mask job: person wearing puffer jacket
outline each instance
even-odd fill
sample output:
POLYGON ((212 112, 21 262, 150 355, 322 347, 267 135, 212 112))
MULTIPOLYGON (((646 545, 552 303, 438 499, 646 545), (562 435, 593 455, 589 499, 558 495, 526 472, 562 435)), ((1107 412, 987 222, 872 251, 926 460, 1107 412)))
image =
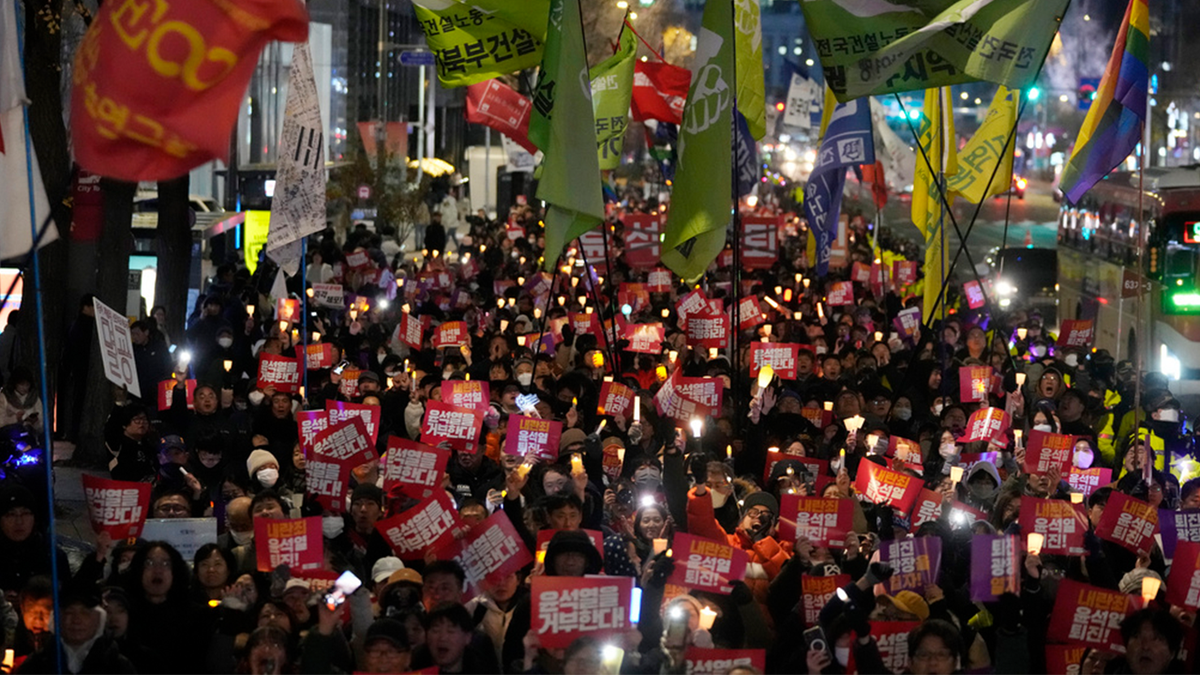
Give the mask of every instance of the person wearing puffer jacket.
POLYGON ((791 542, 778 542, 774 536, 779 516, 779 505, 775 497, 765 492, 756 492, 746 496, 741 504, 741 520, 733 533, 727 535, 714 518, 713 502, 704 484, 690 490, 687 509, 688 532, 714 541, 727 543, 746 552, 749 556, 744 582, 752 591, 756 600, 767 614, 767 596, 770 583, 780 572, 793 553, 791 542))

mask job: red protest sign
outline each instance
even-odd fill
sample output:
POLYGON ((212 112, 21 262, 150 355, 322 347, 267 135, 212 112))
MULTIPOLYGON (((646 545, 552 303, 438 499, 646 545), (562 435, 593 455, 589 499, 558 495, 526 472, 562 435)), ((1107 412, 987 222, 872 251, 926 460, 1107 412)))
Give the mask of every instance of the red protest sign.
POLYGON ((629 341, 628 351, 657 354, 661 352, 665 333, 664 327, 659 323, 653 324, 629 324, 625 326, 625 339, 629 341))
POLYGON ((314 439, 312 448, 314 457, 325 459, 349 468, 355 467, 375 459, 376 455, 365 424, 361 417, 355 416, 334 424, 319 432, 314 439))
POLYGON ((1041 533, 1044 537, 1042 552, 1047 554, 1080 555, 1084 550, 1084 535, 1087 529, 1087 521, 1081 505, 1074 505, 1061 500, 1043 499, 1027 497, 1022 499, 1019 520, 1024 533, 1041 533))
POLYGON ((440 324, 435 330, 432 345, 434 349, 440 349, 467 346, 469 343, 469 328, 465 321, 451 321, 440 324))
POLYGON ((879 298, 883 296, 886 284, 889 279, 889 268, 884 267, 881 262, 876 261, 871 264, 870 271, 870 286, 872 294, 879 298))
POLYGON ((865 459, 859 462, 855 483, 855 490, 869 501, 878 504, 889 504, 902 513, 909 512, 921 488, 920 480, 909 475, 890 470, 871 461, 865 459))
POLYGON ((800 414, 818 429, 824 429, 832 424, 833 411, 827 411, 819 407, 812 407, 806 406, 800 409, 800 414))
POLYGON ((281 565, 287 565, 293 571, 319 570, 324 564, 324 550, 320 515, 296 519, 276 519, 254 518, 255 542, 257 570, 263 572, 269 572, 281 565))
POLYGON ((321 432, 329 427, 329 417, 327 412, 319 410, 311 411, 298 411, 295 416, 297 422, 299 442, 306 455, 309 455, 316 437, 321 432))
POLYGON ((893 264, 893 277, 898 285, 902 287, 912 284, 917 280, 918 268, 918 261, 895 261, 893 264))
POLYGON ((596 314, 580 313, 571 313, 569 316, 570 323, 576 335, 582 335, 586 334, 599 335, 602 330, 598 318, 596 314))
POLYGON ((81 478, 87 504, 88 514, 94 533, 108 532, 115 541, 138 537, 149 514, 151 487, 149 483, 118 481, 84 473, 81 478))
POLYGON ((486 410, 490 402, 490 388, 488 383, 483 381, 461 380, 446 380, 441 383, 441 400, 446 403, 461 408, 486 410))
POLYGON ((627 214, 622 217, 622 221, 625 227, 625 256, 630 267, 641 268, 651 267, 659 263, 661 256, 661 244, 659 236, 662 228, 661 219, 658 214, 627 214))
POLYGON ((633 581, 632 577, 588 577, 580 578, 543 576, 534 576, 531 589, 532 611, 531 628, 537 632, 542 648, 558 649, 565 648, 578 637, 592 633, 616 635, 630 628, 630 609, 633 581))
POLYGON ((427 550, 438 550, 453 540, 455 531, 464 528, 453 502, 445 490, 437 490, 433 496, 405 511, 376 523, 376 528, 399 557, 405 560, 422 559, 427 550))
POLYGON ((799 344, 751 342, 751 354, 750 374, 752 378, 756 377, 764 365, 770 365, 777 376, 784 380, 797 378, 796 362, 800 349, 799 344))
MULTIPOLYGON (((880 658, 884 665, 885 672, 892 673, 899 673, 908 672, 909 659, 908 636, 921 623, 906 621, 881 621, 871 620, 870 625, 870 634, 876 641, 880 658)), ((848 664, 847 672, 858 672, 856 667, 852 671, 848 664)))
POLYGON ((675 567, 667 582, 697 590, 726 594, 732 591, 731 580, 741 580, 744 576, 749 557, 746 552, 731 545, 684 533, 676 533, 672 542, 674 554, 675 567))
POLYGON ((851 274, 851 281, 866 284, 870 282, 870 275, 871 269, 869 265, 861 261, 857 261, 853 263, 851 274))
POLYGON ((702 290, 697 288, 680 298, 676 304, 676 309, 681 321, 686 321, 690 315, 706 311, 709 308, 707 296, 702 290))
POLYGON ((647 273, 646 289, 652 293, 670 293, 672 286, 672 278, 670 270, 663 268, 654 268, 647 273))
POLYGON ((1121 653, 1125 652, 1124 641, 1120 633, 1120 624, 1133 609, 1132 596, 1119 592, 1065 579, 1060 582, 1049 624, 1048 641, 1081 643, 1109 651, 1121 653))
POLYGON ((1115 490, 1111 495, 1099 522, 1096 526, 1096 535, 1102 539, 1115 543, 1137 554, 1149 554, 1154 542, 1153 537, 1158 524, 1158 511, 1148 503, 1115 490))
POLYGON ((602 469, 612 483, 614 484, 619 480, 622 469, 625 449, 620 443, 608 443, 602 449, 602 469))
POLYGON ((729 345, 730 318, 726 313, 713 314, 694 314, 689 316, 687 320, 687 338, 688 344, 694 347, 703 349, 716 348, 720 349, 725 348, 729 345))
POLYGON ((1061 673, 1067 675, 1079 675, 1084 654, 1089 649, 1085 646, 1071 645, 1052 645, 1046 645, 1046 673, 1061 673))
POLYGON ((300 304, 298 299, 290 298, 278 298, 276 305, 276 317, 277 321, 285 321, 289 323, 294 323, 300 321, 300 304))
POLYGON ((618 304, 622 306, 626 304, 630 305, 631 313, 635 314, 650 306, 650 297, 649 290, 641 283, 624 282, 620 284, 618 295, 618 304))
POLYGON ((346 255, 346 261, 348 266, 355 269, 363 268, 369 266, 370 262, 370 259, 366 251, 360 249, 346 255))
POLYGON ((721 409, 724 389, 722 380, 715 377, 683 377, 677 370, 673 378, 675 385, 684 396, 712 409, 721 409))
POLYGON ((295 349, 296 356, 298 360, 306 357, 305 361, 308 370, 319 370, 333 367, 336 356, 336 351, 334 345, 327 343, 322 343, 318 344, 297 345, 295 349))
POLYGON ((779 534, 780 540, 795 541, 804 536, 815 546, 834 548, 844 548, 846 533, 853 529, 853 503, 846 499, 810 497, 784 493, 781 500, 779 534))
POLYGON ((499 510, 482 523, 472 529, 463 539, 454 541, 438 556, 443 559, 451 558, 457 561, 463 569, 466 577, 466 585, 470 593, 482 593, 489 585, 498 583, 510 574, 533 562, 533 558, 504 511, 499 510))
POLYGON ((1045 473, 1053 468, 1057 468, 1065 473, 1071 463, 1075 437, 1070 435, 1059 434, 1032 429, 1029 433, 1023 469, 1026 473, 1045 473))
POLYGON ((938 520, 942 516, 944 500, 942 494, 923 488, 919 493, 914 503, 910 518, 913 530, 922 524, 938 520))
POLYGON ((703 403, 687 395, 681 384, 682 377, 677 369, 654 396, 656 409, 659 415, 670 417, 678 422, 687 423, 694 417, 706 417, 712 409, 703 403))
POLYGON ((805 574, 801 578, 801 601, 806 625, 817 625, 820 611, 836 593, 837 589, 851 583, 851 578, 849 574, 840 574, 832 576, 813 576, 805 574))
POLYGON ((977 280, 972 280, 965 283, 963 287, 964 292, 968 305, 969 309, 977 309, 984 306, 986 302, 983 289, 977 280))
POLYGON ((1086 348, 1091 346, 1094 336, 1094 324, 1093 320, 1071 319, 1061 321, 1059 336, 1056 344, 1061 347, 1066 347, 1070 346, 1086 348))
POLYGON ((1072 467, 1066 478, 1073 491, 1082 493, 1085 498, 1091 495, 1098 487, 1109 485, 1112 481, 1112 468, 1095 468, 1084 470, 1072 467))
POLYGON ((484 412, 479 409, 462 408, 438 401, 426 401, 426 410, 421 433, 421 440, 431 445, 437 445, 443 442, 449 443, 451 447, 473 453, 479 441, 479 434, 482 427, 484 412))
POLYGON ((313 456, 307 460, 305 470, 306 492, 323 497, 320 501, 333 511, 342 512, 344 508, 352 466, 348 464, 340 463, 318 456, 313 456))
POLYGON ((257 384, 257 388, 261 390, 272 386, 277 392, 292 393, 299 391, 301 376, 298 360, 265 353, 261 353, 260 357, 257 384))
POLYGON ((777 263, 779 254, 777 238, 782 220, 782 216, 745 216, 741 218, 742 228, 741 264, 744 269, 769 269, 777 263))
POLYGON ((1179 541, 1176 546, 1169 575, 1166 581, 1166 599, 1169 604, 1184 607, 1191 611, 1200 610, 1200 542, 1179 541))
POLYGON ((415 317, 408 313, 402 313, 395 332, 395 338, 399 341, 415 349, 421 349, 423 342, 424 323, 420 318, 415 317))
POLYGON ((381 407, 377 405, 361 404, 326 400, 326 412, 331 426, 335 426, 346 420, 356 417, 361 418, 372 446, 377 442, 381 417, 381 407))
POLYGON ((361 371, 357 369, 347 369, 341 375, 338 385, 338 390, 341 395, 347 398, 354 398, 358 396, 358 381, 361 371))
POLYGON ((958 442, 965 443, 990 440, 997 434, 1007 430, 1011 423, 1008 414, 999 408, 987 407, 978 410, 969 417, 965 435, 958 442))
POLYGON ((706 674, 717 675, 727 673, 736 668, 740 668, 754 672, 765 672, 765 649, 712 649, 689 646, 684 653, 684 659, 686 663, 686 673, 698 675, 706 674))
POLYGON ((492 79, 467 86, 466 106, 467 122, 482 124, 500 132, 532 154, 536 153, 537 149, 528 138, 529 117, 532 107, 529 99, 523 96, 497 79, 492 79))
POLYGON ((504 454, 526 457, 532 456, 549 461, 557 460, 563 426, 561 422, 522 415, 510 415, 507 424, 504 454))
POLYGON ((441 483, 451 453, 449 451, 389 435, 385 461, 383 465, 383 488, 386 493, 396 486, 401 486, 405 493, 417 499, 425 499, 431 496, 441 483))
POLYGON ((993 369, 988 366, 973 366, 969 367, 959 367, 960 400, 964 403, 971 403, 986 402, 991 383, 993 369))
MULTIPOLYGON (((175 389, 177 381, 173 379, 160 381, 158 388, 158 410, 161 411, 169 410, 173 404, 175 389)), ((193 409, 194 405, 194 393, 197 386, 197 380, 193 379, 188 379, 185 383, 185 396, 188 409, 193 409)))
POLYGON ((919 461, 921 453, 920 445, 915 441, 897 436, 893 435, 888 437, 888 447, 886 451, 887 456, 892 457, 899 461, 904 462, 915 460, 919 461))
POLYGON ((834 282, 831 286, 827 296, 827 303, 830 307, 854 305, 854 294, 852 282, 847 281, 845 282, 834 282))
POLYGON ((598 413, 602 415, 610 415, 614 417, 624 417, 628 418, 632 415, 633 399, 636 393, 631 387, 615 382, 604 382, 600 391, 598 413))
POLYGON ((740 330, 756 325, 764 321, 765 317, 761 310, 757 297, 753 296, 749 296, 741 299, 738 304, 738 326, 740 330))

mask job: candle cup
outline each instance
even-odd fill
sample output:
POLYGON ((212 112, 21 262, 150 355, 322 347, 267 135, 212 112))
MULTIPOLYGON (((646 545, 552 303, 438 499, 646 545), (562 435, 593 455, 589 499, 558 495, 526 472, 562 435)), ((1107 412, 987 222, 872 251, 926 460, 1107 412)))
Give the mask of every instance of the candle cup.
POLYGON ((704 630, 711 630, 712 627, 718 615, 718 613, 707 606, 705 606, 700 610, 699 627, 704 630))
POLYGON ((653 552, 656 555, 665 552, 668 547, 668 540, 664 538, 656 538, 652 540, 653 552))
POLYGON ((1039 555, 1043 546, 1045 537, 1042 533, 1032 532, 1027 535, 1027 550, 1030 555, 1039 555))
POLYGON ((1143 601, 1148 604, 1156 598, 1160 589, 1162 583, 1161 579, 1149 576, 1142 577, 1141 593, 1143 601))

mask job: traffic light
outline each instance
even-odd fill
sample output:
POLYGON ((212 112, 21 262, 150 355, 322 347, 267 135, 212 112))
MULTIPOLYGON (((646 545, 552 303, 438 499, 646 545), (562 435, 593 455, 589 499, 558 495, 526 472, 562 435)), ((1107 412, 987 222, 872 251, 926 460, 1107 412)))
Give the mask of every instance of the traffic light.
POLYGON ((1037 86, 1034 86, 1029 89, 1027 93, 1027 97, 1029 101, 1037 101, 1040 97, 1041 92, 1037 86))

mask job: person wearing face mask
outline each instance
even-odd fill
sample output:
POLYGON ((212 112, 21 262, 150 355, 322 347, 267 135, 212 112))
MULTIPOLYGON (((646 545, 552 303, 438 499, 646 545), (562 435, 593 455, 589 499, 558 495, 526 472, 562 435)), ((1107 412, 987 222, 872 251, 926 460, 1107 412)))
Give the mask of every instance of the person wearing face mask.
POLYGON ((273 454, 262 449, 255 449, 250 455, 246 463, 248 474, 257 492, 270 491, 279 497, 285 508, 285 512, 293 512, 296 500, 288 485, 281 478, 280 466, 273 454))
POLYGON ((998 470, 992 462, 980 460, 974 463, 971 467, 959 489, 964 503, 989 513, 994 509, 1002 483, 998 470))
POLYGON ((530 388, 533 382, 535 366, 533 360, 526 358, 521 358, 516 361, 514 365, 515 378, 520 386, 526 391, 530 388))
POLYGON ((237 547, 248 545, 254 538, 253 524, 250 510, 251 498, 246 496, 233 498, 225 507, 225 531, 217 537, 217 545, 224 550, 231 551, 237 547))

